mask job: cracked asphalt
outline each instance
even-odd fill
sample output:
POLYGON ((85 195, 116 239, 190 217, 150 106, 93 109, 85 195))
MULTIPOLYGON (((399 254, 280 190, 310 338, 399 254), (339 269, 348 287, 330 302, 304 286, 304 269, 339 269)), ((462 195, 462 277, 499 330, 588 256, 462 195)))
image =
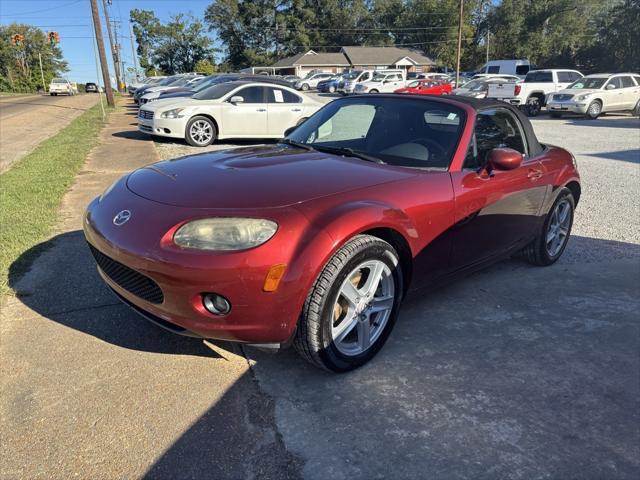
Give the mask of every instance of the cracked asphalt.
POLYGON ((463 281, 408 298, 392 336, 380 354, 366 367, 346 375, 330 375, 305 364, 291 351, 273 354, 229 344, 178 337, 152 326, 118 302, 99 279, 80 230, 83 206, 121 174, 158 158, 152 142, 135 132, 135 111, 125 106, 113 118, 64 201, 56 231, 27 276, 11 279, 18 296, 2 299, 0 329, 0 478, 211 478, 372 479, 377 478, 634 479, 640 477, 640 196, 640 133, 638 119, 610 115, 591 123, 575 119, 536 118, 533 125, 541 141, 568 147, 576 154, 584 183, 574 231, 565 256, 551 268, 534 268, 516 260, 506 261, 463 281))

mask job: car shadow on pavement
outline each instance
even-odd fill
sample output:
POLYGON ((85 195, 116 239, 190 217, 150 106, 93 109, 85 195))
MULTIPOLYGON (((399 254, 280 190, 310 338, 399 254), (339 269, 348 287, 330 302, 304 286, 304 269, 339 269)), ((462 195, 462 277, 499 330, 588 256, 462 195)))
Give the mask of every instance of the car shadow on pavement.
MULTIPOLYGON (((640 126, 640 120, 636 117, 619 114, 608 114, 608 115, 600 117, 594 120, 586 119, 582 117, 567 117, 563 119, 574 125, 590 127, 624 128, 633 129, 637 130, 640 126)), ((554 121, 558 121, 555 118, 554 121)))
MULTIPOLYGON (((16 260, 9 269, 9 285, 15 290, 20 301, 35 312, 53 321, 123 348, 158 353, 215 357, 220 356, 199 339, 171 334, 152 324, 120 302, 104 283, 97 272, 95 263, 81 231, 74 231, 59 235, 28 250, 21 257, 28 261, 36 255, 40 255, 27 275, 20 276, 25 267, 21 259, 16 260)), ((225 349, 224 341, 215 343, 225 349)))
POLYGON ((116 132, 112 133, 112 136, 120 138, 135 140, 148 141, 152 141, 152 137, 144 133, 137 130, 125 130, 127 131, 116 132))
POLYGON ((628 162, 636 164, 640 164, 640 149, 629 149, 620 151, 606 152, 587 154, 582 154, 586 156, 607 159, 628 162))

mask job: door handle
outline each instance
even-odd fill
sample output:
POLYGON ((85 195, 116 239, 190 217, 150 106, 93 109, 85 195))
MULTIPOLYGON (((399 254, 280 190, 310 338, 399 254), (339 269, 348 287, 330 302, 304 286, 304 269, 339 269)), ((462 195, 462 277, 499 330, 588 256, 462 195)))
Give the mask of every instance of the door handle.
POLYGON ((299 112, 303 110, 299 108, 295 108, 290 110, 293 112, 299 112))
POLYGON ((263 108, 255 110, 258 112, 266 112, 267 110, 263 108))
POLYGON ((541 178, 543 176, 543 172, 541 170, 535 169, 530 169, 528 173, 527 178, 534 180, 541 178))

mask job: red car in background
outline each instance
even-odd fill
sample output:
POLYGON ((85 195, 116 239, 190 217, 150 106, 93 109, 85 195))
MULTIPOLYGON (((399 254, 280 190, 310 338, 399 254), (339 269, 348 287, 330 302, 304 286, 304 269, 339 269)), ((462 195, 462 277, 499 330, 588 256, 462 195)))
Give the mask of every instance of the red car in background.
POLYGON ((450 83, 444 81, 429 79, 420 79, 409 83, 406 87, 395 90, 394 93, 430 94, 433 95, 448 95, 452 93, 452 87, 450 83))

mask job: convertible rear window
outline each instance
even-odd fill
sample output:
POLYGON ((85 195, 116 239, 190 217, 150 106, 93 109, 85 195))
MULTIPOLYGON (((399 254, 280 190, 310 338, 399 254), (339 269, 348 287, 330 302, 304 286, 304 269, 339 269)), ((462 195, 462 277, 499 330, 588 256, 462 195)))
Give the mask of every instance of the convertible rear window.
POLYGON ((334 101, 323 108, 289 135, 289 140, 311 146, 347 149, 376 158, 388 164, 405 167, 435 169, 447 169, 458 144, 465 120, 465 114, 463 110, 453 105, 424 99, 404 98, 362 98, 334 101))

